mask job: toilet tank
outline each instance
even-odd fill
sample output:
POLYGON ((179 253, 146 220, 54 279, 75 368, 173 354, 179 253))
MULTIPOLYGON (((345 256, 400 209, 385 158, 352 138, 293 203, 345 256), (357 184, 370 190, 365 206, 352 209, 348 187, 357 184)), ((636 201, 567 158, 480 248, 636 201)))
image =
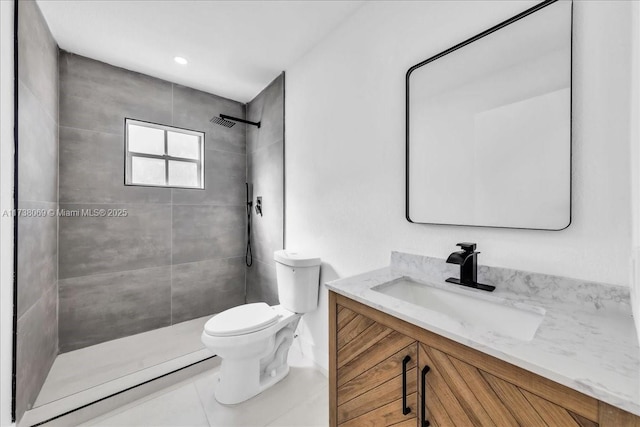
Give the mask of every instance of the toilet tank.
POLYGON ((288 310, 297 313, 304 313, 312 311, 316 309, 318 304, 320 262, 320 258, 299 252, 284 250, 274 251, 274 259, 276 262, 276 274, 279 300, 281 305, 288 310))

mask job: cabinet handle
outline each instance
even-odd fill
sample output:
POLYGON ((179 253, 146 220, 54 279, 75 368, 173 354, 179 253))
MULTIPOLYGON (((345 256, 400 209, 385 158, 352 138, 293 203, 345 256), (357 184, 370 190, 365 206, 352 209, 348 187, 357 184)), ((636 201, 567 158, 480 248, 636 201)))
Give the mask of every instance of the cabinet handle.
POLYGON ((429 427, 431 423, 427 420, 426 407, 426 376, 430 369, 426 364, 422 370, 421 385, 422 394, 421 392, 421 402, 422 422, 421 427, 429 427))
POLYGON ((411 412, 411 408, 407 406, 407 365, 411 359, 410 355, 406 355, 402 362, 403 367, 402 370, 402 396, 403 414, 406 415, 411 412))

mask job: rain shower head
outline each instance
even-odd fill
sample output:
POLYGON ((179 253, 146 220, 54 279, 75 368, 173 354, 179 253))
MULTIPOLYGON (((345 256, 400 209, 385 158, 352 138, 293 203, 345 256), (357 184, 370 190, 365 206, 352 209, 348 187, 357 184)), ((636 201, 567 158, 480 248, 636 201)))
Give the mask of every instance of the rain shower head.
POLYGON ((237 124, 234 122, 239 122, 255 126, 260 128, 261 122, 253 122, 238 118, 237 118, 223 114, 220 114, 219 117, 215 117, 215 116, 210 119, 210 122, 216 124, 226 127, 230 128, 237 124))
POLYGON ((234 126, 236 123, 232 121, 227 120, 221 117, 215 117, 215 116, 210 119, 211 124, 212 123, 217 124, 226 127, 230 128, 234 126))

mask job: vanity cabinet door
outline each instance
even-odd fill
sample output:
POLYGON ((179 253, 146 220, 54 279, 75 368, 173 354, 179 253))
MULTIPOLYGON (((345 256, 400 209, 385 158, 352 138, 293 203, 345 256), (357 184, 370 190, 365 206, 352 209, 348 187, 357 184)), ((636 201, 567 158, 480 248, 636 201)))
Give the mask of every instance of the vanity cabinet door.
POLYGON ((337 370, 336 381, 336 410, 331 424, 345 427, 360 426, 417 426, 417 341, 347 308, 338 305, 336 310, 335 361, 337 370))
MULTIPOLYGON (((428 420, 431 426, 543 426, 594 427, 599 425, 539 396, 481 370, 441 351, 420 342, 419 346, 420 404, 420 420, 428 420), (422 377, 425 379, 423 388, 422 377)), ((426 427, 426 424, 419 424, 419 427, 426 427)))

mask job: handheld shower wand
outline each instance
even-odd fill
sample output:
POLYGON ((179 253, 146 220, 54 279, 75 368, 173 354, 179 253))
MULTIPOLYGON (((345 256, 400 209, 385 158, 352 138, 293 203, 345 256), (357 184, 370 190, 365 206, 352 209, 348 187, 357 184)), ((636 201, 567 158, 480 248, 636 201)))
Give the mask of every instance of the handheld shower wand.
POLYGON ((245 257, 245 263, 249 268, 252 264, 252 259, 251 236, 251 226, 252 204, 252 196, 251 198, 249 183, 245 183, 246 189, 246 201, 247 223, 247 241, 245 257))

